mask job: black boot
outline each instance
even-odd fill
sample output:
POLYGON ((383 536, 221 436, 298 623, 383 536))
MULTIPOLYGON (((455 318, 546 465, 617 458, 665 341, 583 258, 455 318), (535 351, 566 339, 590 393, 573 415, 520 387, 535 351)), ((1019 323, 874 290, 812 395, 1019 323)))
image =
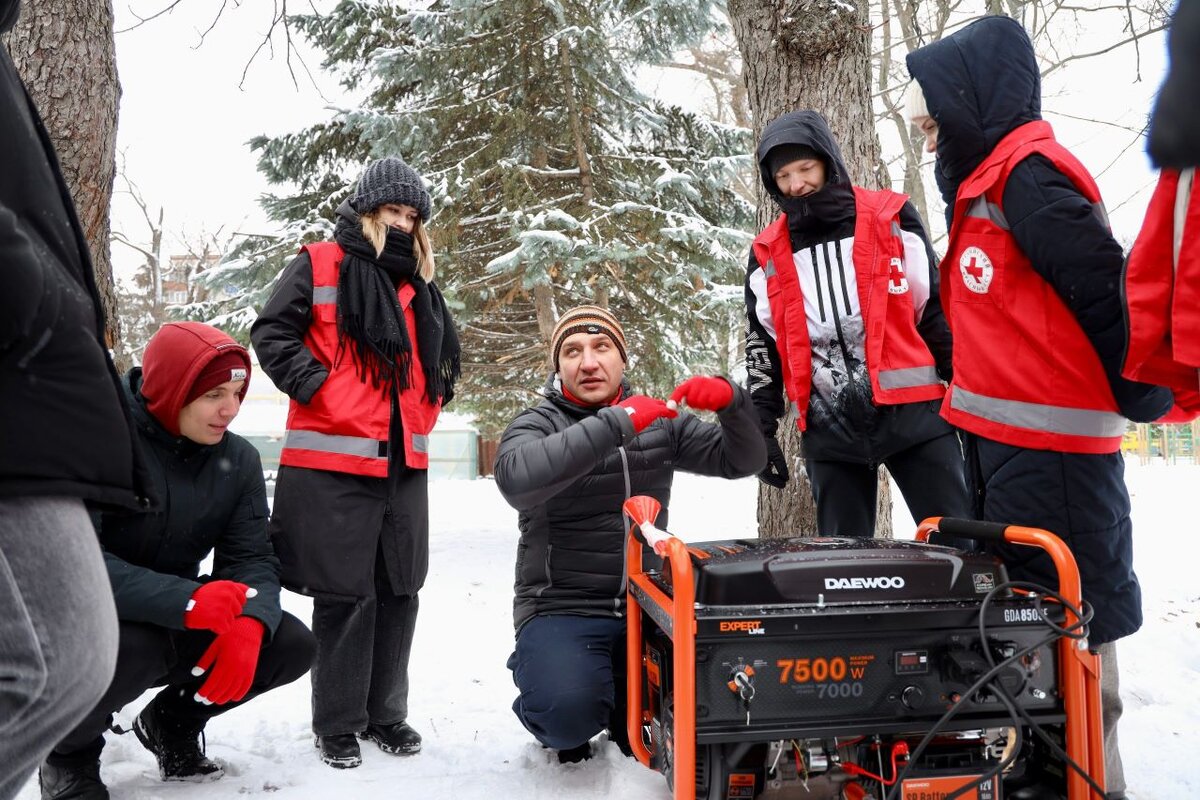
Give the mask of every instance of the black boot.
POLYGON ((150 703, 136 718, 133 728, 138 740, 156 757, 162 781, 204 782, 216 780, 223 776, 223 766, 206 757, 202 747, 203 729, 207 720, 177 716, 163 710, 160 704, 160 696, 150 703))
POLYGON ((419 753, 423 741, 421 735, 405 722, 405 720, 391 725, 380 725, 370 724, 361 735, 364 739, 372 740, 386 753, 397 755, 409 755, 419 753))
POLYGON ((97 758, 75 761, 67 759, 55 761, 47 760, 39 769, 39 783, 42 800, 109 800, 109 794, 99 775, 100 763, 97 758))
POLYGON ((590 740, 578 746, 558 751, 557 756, 559 763, 563 764, 570 763, 576 763, 591 759, 593 755, 590 740))
POLYGON ((315 736, 315 745, 320 752, 320 756, 323 762, 332 767, 339 769, 353 768, 361 765, 362 761, 360 748, 355 734, 339 734, 341 735, 315 736))

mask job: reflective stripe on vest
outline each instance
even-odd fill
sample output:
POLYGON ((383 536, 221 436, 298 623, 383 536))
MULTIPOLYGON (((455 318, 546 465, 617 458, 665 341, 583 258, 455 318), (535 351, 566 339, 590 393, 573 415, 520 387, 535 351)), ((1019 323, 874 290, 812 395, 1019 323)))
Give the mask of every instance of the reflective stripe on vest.
POLYGON ((966 211, 966 216, 988 220, 993 224, 1006 231, 1011 229, 1002 210, 998 205, 988 202, 985 196, 981 195, 974 200, 966 211))
POLYGON ((763 269, 764 275, 768 278, 777 276, 776 269, 773 259, 769 259, 763 269))
POLYGON ((885 370, 880 370, 878 377, 881 389, 900 389, 939 383, 939 379, 935 368, 931 366, 919 366, 908 368, 885 370))
POLYGON ((1126 429, 1126 419, 1119 414, 1103 411, 1063 407, 996 398, 971 392, 956 385, 952 391, 951 407, 985 420, 1021 428, 1059 434, 1105 438, 1122 436, 1126 429))
POLYGON ((313 290, 312 301, 314 305, 335 304, 337 299, 337 286, 316 286, 313 290))
POLYGON ((329 434, 305 430, 288 430, 285 434, 283 447, 330 453, 378 460, 387 463, 387 442, 368 438, 329 434))
POLYGON ((428 453, 428 436, 421 434, 413 434, 411 438, 412 444, 412 448, 415 453, 428 453))

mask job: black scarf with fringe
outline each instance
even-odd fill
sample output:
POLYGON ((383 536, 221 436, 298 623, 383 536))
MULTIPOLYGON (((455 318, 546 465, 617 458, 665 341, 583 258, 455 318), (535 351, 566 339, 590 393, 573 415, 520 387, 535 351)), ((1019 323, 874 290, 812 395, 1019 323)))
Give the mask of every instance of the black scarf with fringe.
POLYGON ((424 372, 427 399, 431 403, 444 405, 452 399, 455 383, 461 372, 461 356, 458 336, 444 299, 436 284, 428 283, 420 277, 411 234, 389 228, 383 253, 377 256, 374 247, 363 235, 360 224, 339 216, 334 238, 344 251, 338 278, 337 321, 339 342, 338 359, 349 349, 360 379, 396 393, 409 387, 412 364, 412 345, 397 294, 397 287, 407 280, 416 291, 411 304, 415 316, 418 355, 424 372))

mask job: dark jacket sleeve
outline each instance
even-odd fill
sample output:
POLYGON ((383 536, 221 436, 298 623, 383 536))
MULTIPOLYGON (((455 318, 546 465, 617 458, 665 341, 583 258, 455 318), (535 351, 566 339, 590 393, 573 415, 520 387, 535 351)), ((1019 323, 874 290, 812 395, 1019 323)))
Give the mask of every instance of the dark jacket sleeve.
POLYGON ((608 407, 555 433, 543 407, 535 407, 520 414, 507 428, 498 447, 494 473, 497 485, 506 501, 517 510, 526 510, 542 504, 593 470, 597 464, 634 436, 633 425, 624 409, 608 407))
POLYGON ((745 477, 759 473, 767 464, 766 446, 750 396, 744 389, 734 386, 734 400, 717 414, 718 424, 704 422, 691 413, 684 413, 671 422, 675 438, 675 467, 693 473, 730 479, 745 477))
POLYGON ((232 514, 215 546, 213 578, 243 583, 257 590, 257 595, 246 602, 242 613, 261 621, 269 635, 273 634, 281 619, 280 592, 280 563, 274 552, 267 530, 268 508, 260 457, 248 443, 238 449, 240 494, 232 514))
MULTIPOLYGON (((747 372, 747 386, 762 434, 772 438, 776 435, 779 419, 785 414, 782 367, 774 336, 761 324, 759 306, 766 303, 765 289, 761 298, 754 288, 755 273, 762 271, 752 251, 748 262, 745 286, 745 297, 747 320, 745 352, 747 372)), ((769 317, 770 310, 768 305, 761 312, 769 317)))
POLYGON ((1173 402, 1169 390, 1128 380, 1120 376, 1127 336, 1121 298, 1123 252, 1097 210, 1050 161, 1036 154, 1020 162, 1012 171, 1003 194, 1003 210, 1018 245, 1031 262, 1033 269, 1047 281, 1070 309, 1099 356, 1121 413, 1132 421, 1154 421, 1169 411, 1173 402))
POLYGON ((902 229, 917 235, 924 246, 927 262, 925 266, 928 271, 927 282, 929 289, 929 295, 917 326, 918 333, 926 344, 934 358, 938 376, 948 383, 952 378, 952 336, 941 305, 938 261, 921 218, 912 202, 906 202, 900 212, 900 224, 902 229))
POLYGON ((307 252, 302 252, 288 264, 281 275, 272 294, 251 328, 251 341, 262 367, 274 384, 291 398, 303 404, 307 404, 328 376, 328 370, 305 345, 304 339, 311 322, 313 287, 312 264, 307 252))
MULTIPOLYGON (((105 550, 104 556, 119 619, 123 621, 150 623, 161 627, 183 630, 183 618, 187 605, 193 594, 202 584, 198 581, 159 572, 127 562, 105 550)), ((102 517, 99 525, 105 524, 102 517)))

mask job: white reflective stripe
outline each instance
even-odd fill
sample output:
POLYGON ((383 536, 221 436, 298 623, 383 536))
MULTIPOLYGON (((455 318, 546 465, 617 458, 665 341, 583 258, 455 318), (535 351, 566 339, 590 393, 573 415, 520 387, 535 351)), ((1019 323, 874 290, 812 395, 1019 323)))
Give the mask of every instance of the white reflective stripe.
POLYGON ((951 407, 983 419, 1027 429, 1059 434, 1096 437, 1118 437, 1124 434, 1127 424, 1126 419, 1117 413, 1057 406, 996 398, 970 392, 956 385, 952 391, 951 407))
POLYGON ((290 430, 285 433, 283 447, 325 452, 387 461, 387 455, 380 455, 381 449, 386 453, 386 442, 383 449, 380 441, 368 438, 326 434, 314 431, 290 430))
POLYGON ((888 370, 880 370, 879 375, 879 383, 882 389, 899 389, 936 384, 939 380, 935 368, 931 366, 920 366, 908 368, 888 370))
POLYGON ((428 452, 428 435, 414 434, 411 436, 412 442, 412 446, 414 453, 424 454, 428 452))
POLYGON ((1182 248, 1184 230, 1190 199, 1195 178, 1195 168, 1190 168, 1181 172, 1178 184, 1173 212, 1173 274, 1178 275, 1178 265, 1182 248))
POLYGON ((986 219, 1005 231, 1011 229, 1002 210, 999 206, 988 202, 985 196, 980 196, 975 199, 968 208, 966 215, 972 217, 986 219))
POLYGON ((776 274, 776 268, 773 259, 768 259, 767 263, 763 268, 763 273, 768 277, 774 277, 776 274))
POLYGON ((313 288, 313 297, 312 301, 314 305, 329 304, 335 304, 337 299, 337 286, 319 286, 313 288))

